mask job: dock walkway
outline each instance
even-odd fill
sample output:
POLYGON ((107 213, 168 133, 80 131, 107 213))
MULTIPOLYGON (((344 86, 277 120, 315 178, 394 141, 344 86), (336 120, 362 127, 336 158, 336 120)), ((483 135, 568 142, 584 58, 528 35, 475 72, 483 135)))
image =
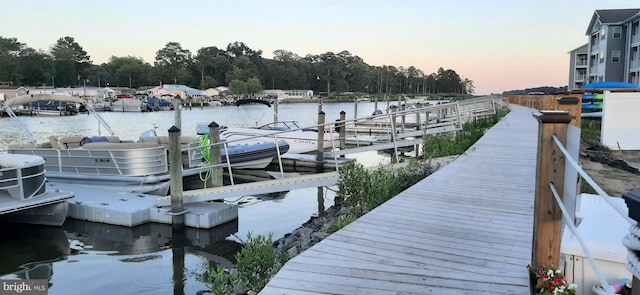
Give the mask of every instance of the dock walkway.
POLYGON ((511 105, 512 111, 500 122, 493 127, 469 150, 454 161, 382 205, 290 260, 259 294, 504 294, 530 294, 527 267, 531 260, 533 215, 536 169, 537 139, 537 123, 532 114, 532 109, 511 105))

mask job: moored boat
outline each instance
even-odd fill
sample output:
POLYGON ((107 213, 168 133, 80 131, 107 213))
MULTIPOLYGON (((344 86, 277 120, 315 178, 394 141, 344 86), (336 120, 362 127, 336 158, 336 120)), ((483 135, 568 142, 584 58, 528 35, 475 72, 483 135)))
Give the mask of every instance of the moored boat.
POLYGON ((74 197, 74 193, 68 192, 47 190, 44 164, 45 160, 41 157, 29 155, 0 154, 0 221, 4 221, 55 226, 61 226, 66 219, 68 210, 67 199, 74 197))
MULTIPOLYGON (((249 128, 229 127, 221 130, 221 136, 228 140, 249 140, 249 139, 266 141, 285 140, 289 145, 288 153, 297 154, 307 153, 317 151, 318 147, 318 130, 314 129, 301 127, 299 122, 295 121, 280 121, 271 123, 255 128, 249 128)), ((323 147, 328 148, 334 146, 336 141, 340 136, 334 132, 325 132, 323 136, 323 147)))

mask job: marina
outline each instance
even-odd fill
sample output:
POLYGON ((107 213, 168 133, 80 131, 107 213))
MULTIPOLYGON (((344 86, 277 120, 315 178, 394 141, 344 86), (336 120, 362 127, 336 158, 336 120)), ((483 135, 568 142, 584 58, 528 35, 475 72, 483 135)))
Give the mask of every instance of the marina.
MULTIPOLYGON (((465 120, 473 120, 475 116, 495 112, 497 101, 492 98, 483 98, 469 102, 451 103, 399 111, 360 118, 347 119, 343 110, 338 120, 325 125, 325 112, 318 113, 318 124, 310 129, 300 124, 286 130, 245 128, 240 134, 237 128, 223 129, 221 135, 226 135, 227 130, 238 135, 226 136, 224 142, 220 143, 222 158, 218 164, 201 161, 203 150, 215 149, 216 140, 210 146, 198 146, 199 142, 188 136, 178 136, 182 166, 181 173, 185 184, 196 184, 201 177, 200 189, 184 189, 182 202, 187 204, 180 213, 172 210, 166 196, 169 190, 169 136, 159 136, 154 129, 142 131, 138 141, 121 139, 102 116, 96 114, 98 127, 102 127, 109 132, 108 136, 80 136, 50 137, 43 143, 38 144, 32 131, 27 132, 30 142, 8 143, 9 154, 23 154, 40 156, 45 159, 49 188, 72 191, 77 195, 70 203, 69 218, 126 226, 134 226, 149 222, 170 223, 176 214, 184 216, 186 226, 201 228, 211 228, 238 218, 237 206, 223 202, 225 198, 235 198, 251 194, 267 194, 295 188, 334 185, 337 181, 337 171, 326 175, 316 173, 290 178, 284 178, 240 186, 234 185, 233 170, 249 168, 262 169, 273 161, 282 173, 284 168, 315 167, 321 171, 325 168, 338 170, 340 165, 353 160, 350 156, 357 153, 390 149, 397 155, 400 148, 420 146, 424 135, 459 130, 465 120), (361 145, 358 140, 358 124, 382 126, 380 122, 386 122, 387 136, 385 140, 369 141, 367 145, 361 145), (227 168, 232 185, 213 189, 208 175, 216 166, 227 168), (266 145, 279 145, 261 166, 248 166, 244 163, 254 164, 260 154, 253 146, 266 145), (234 162, 232 151, 236 146, 247 150, 246 160, 234 162), (298 152, 312 152, 309 147, 315 145, 324 152, 315 154, 287 153, 290 148, 298 152), (324 142, 308 143, 320 133, 324 134, 324 142), (347 131, 355 141, 346 146, 347 131), (406 126, 407 118, 413 118, 413 127, 406 126), (255 135, 249 134, 253 129, 258 131, 255 135), (429 113, 438 113, 433 118, 429 113)), ((199 136, 207 135, 199 122, 194 128, 199 136)), ((180 112, 175 112, 176 117, 181 117, 180 112)), ((181 119, 175 125, 182 125, 181 119)), ((21 130, 29 130, 25 125, 21 130)))

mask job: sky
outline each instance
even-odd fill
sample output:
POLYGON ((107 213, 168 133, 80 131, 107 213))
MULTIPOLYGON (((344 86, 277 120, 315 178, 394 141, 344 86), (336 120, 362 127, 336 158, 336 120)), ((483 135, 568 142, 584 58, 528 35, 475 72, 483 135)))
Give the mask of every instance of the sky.
POLYGON ((262 50, 264 58, 272 58, 275 50, 283 49, 301 55, 347 51, 360 57, 371 66, 387 65, 406 68, 413 66, 428 74, 435 73, 439 68, 455 70, 463 79, 473 80, 476 94, 486 94, 542 86, 562 87, 568 85, 570 51, 588 42, 586 31, 595 9, 612 9, 640 8, 639 0, 483 0, 414 0, 259 0, 229 1, 101 0, 86 1, 74 0, 57 1, 45 0, 0 0, 0 37, 14 38, 32 48, 48 51, 60 37, 71 36, 87 52, 94 64, 106 63, 111 56, 135 56, 153 64, 156 52, 170 42, 177 42, 194 54, 201 48, 212 46, 225 49, 229 43, 242 42, 254 50, 262 50))

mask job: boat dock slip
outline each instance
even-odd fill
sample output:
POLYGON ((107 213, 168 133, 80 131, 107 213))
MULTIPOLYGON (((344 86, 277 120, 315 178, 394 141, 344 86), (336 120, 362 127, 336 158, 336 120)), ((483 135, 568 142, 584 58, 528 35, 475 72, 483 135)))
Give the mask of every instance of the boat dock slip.
POLYGON ((531 262, 538 126, 531 109, 513 105, 510 113, 490 130, 464 154, 410 188, 290 260, 270 281, 259 294, 530 294, 527 265, 531 262))

